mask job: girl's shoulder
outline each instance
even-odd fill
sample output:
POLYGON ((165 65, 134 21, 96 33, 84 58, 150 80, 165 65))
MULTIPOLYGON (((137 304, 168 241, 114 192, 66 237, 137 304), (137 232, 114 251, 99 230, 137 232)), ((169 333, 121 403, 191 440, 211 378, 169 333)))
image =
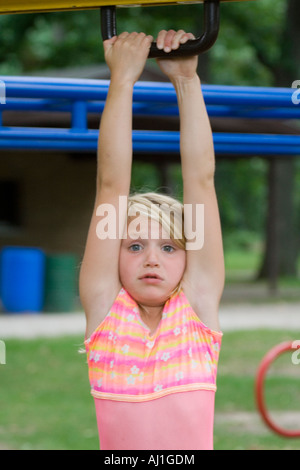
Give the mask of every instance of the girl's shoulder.
POLYGON ((86 328, 86 337, 90 337, 93 333, 105 319, 111 309, 118 299, 122 290, 121 283, 115 286, 107 289, 102 292, 93 303, 93 308, 85 312, 86 314, 87 325, 86 328))
POLYGON ((183 278, 181 289, 182 293, 188 304, 197 317, 203 324, 214 332, 221 333, 219 319, 219 305, 215 305, 214 298, 207 293, 196 288, 190 283, 186 283, 183 278))

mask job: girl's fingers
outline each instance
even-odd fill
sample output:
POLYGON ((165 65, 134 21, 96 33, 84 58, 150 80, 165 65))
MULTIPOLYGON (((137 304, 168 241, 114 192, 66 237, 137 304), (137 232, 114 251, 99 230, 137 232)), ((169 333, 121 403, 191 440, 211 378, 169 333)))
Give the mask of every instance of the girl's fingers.
POLYGON ((117 36, 113 36, 113 37, 104 41, 103 44, 105 50, 109 48, 116 42, 117 38, 117 36))
POLYGON ((117 46, 117 50, 125 44, 129 45, 135 48, 145 48, 149 49, 153 40, 153 37, 149 35, 147 37, 145 33, 139 33, 135 32, 131 33, 126 32, 122 32, 120 35, 112 37, 112 38, 104 41, 103 43, 105 55, 107 55, 115 44, 117 46))
POLYGON ((171 30, 167 31, 163 30, 158 34, 157 41, 157 48, 166 52, 170 52, 171 50, 175 50, 179 48, 180 44, 184 44, 190 39, 195 39, 194 35, 191 33, 187 33, 182 30, 177 31, 171 30))
POLYGON ((106 52, 114 45, 118 42, 119 43, 125 40, 129 35, 129 33, 128 32, 124 32, 117 36, 113 36, 112 38, 105 41, 104 40, 103 46, 104 44, 104 51, 106 52))
POLYGON ((142 44, 142 46, 146 45, 145 46, 149 51, 151 47, 151 45, 154 39, 153 36, 149 35, 148 35, 143 39, 142 44))
POLYGON ((146 41, 148 41, 152 42, 154 39, 152 35, 147 35, 145 38, 146 41))
POLYGON ((194 40, 195 38, 195 36, 191 33, 185 33, 181 36, 180 40, 180 44, 184 44, 185 43, 189 40, 194 40))
POLYGON ((128 37, 129 35, 129 33, 125 31, 121 33, 117 36, 117 39, 124 39, 128 37))
POLYGON ((113 46, 117 40, 117 36, 115 36, 111 38, 104 41, 103 43, 104 53, 105 57, 109 57, 107 56, 110 55, 111 51, 113 47, 113 46))
POLYGON ((169 30, 165 36, 164 44, 164 48, 163 48, 165 52, 170 52, 172 49, 173 42, 176 35, 176 32, 173 30, 169 30))
POLYGON ((138 47, 139 45, 142 46, 144 42, 148 43, 153 41, 153 37, 149 35, 148 36, 144 33, 140 33, 134 32, 130 33, 126 32, 122 32, 116 39, 117 40, 121 43, 121 42, 125 42, 134 45, 138 47))
POLYGON ((161 50, 164 48, 165 40, 166 34, 167 36, 167 31, 163 30, 159 32, 156 43, 157 44, 157 48, 161 50))
POLYGON ((152 42, 153 41, 153 37, 151 35, 147 35, 144 33, 140 33, 135 37, 133 38, 137 45, 143 46, 144 44, 148 44, 152 42))
POLYGON ((186 35, 185 31, 181 30, 177 31, 173 38, 172 45, 172 49, 174 50, 179 48, 180 44, 181 44, 185 43, 188 39, 189 38, 185 39, 186 35))

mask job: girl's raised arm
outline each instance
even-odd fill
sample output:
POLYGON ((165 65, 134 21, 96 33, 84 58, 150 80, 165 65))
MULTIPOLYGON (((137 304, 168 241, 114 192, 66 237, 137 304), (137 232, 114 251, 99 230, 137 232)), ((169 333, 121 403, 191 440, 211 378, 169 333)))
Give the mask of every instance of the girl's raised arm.
MULTIPOLYGON (((176 90, 180 115, 180 144, 183 182, 185 213, 185 234, 190 235, 193 231, 195 235, 194 240, 188 240, 187 249, 187 262, 186 269, 183 279, 183 288, 193 308, 202 321, 212 329, 219 330, 218 316, 219 304, 224 286, 224 266, 223 247, 219 212, 214 183, 215 165, 215 159, 212 132, 202 93, 200 80, 196 72, 197 66, 197 57, 191 58, 159 61, 162 70, 168 75, 176 90), (204 208, 204 219, 201 217, 204 208), (199 209, 197 213, 197 204, 199 209)), ((160 47, 176 48, 180 42, 186 41, 190 36, 181 31, 177 33, 170 31, 161 33, 157 41, 160 47)))
POLYGON ((124 233, 127 211, 126 199, 129 195, 130 187, 132 156, 132 99, 134 83, 138 80, 146 62, 152 38, 142 33, 124 33, 104 42, 105 59, 111 71, 111 80, 105 107, 101 119, 99 138, 96 192, 96 198, 80 273, 80 295, 82 304, 88 318, 87 334, 91 333, 99 324, 108 312, 120 288, 119 273, 118 269, 121 240, 120 235, 124 233))

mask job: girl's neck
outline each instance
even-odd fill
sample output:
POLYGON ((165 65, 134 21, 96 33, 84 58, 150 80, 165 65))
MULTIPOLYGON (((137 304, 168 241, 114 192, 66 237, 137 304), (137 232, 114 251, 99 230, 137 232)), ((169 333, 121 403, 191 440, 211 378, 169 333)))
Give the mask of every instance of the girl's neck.
POLYGON ((150 334, 153 334, 157 328, 161 320, 163 311, 164 305, 158 306, 152 307, 154 306, 146 306, 139 304, 139 310, 141 319, 150 330, 150 334))

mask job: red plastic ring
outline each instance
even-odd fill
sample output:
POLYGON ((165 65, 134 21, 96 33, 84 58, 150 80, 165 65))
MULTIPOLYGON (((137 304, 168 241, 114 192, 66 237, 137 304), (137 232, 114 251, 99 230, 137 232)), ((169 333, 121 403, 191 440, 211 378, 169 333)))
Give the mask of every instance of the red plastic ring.
POLYGON ((264 421, 267 425, 270 428, 276 433, 282 436, 292 438, 300 437, 300 430, 288 430, 281 427, 274 422, 271 418, 266 405, 264 389, 265 381, 266 374, 272 362, 276 360, 277 357, 286 352, 291 350, 295 351, 295 347, 293 347, 294 342, 290 341, 281 343, 270 350, 263 359, 260 365, 257 373, 255 389, 256 393, 256 397, 258 409, 264 421))

